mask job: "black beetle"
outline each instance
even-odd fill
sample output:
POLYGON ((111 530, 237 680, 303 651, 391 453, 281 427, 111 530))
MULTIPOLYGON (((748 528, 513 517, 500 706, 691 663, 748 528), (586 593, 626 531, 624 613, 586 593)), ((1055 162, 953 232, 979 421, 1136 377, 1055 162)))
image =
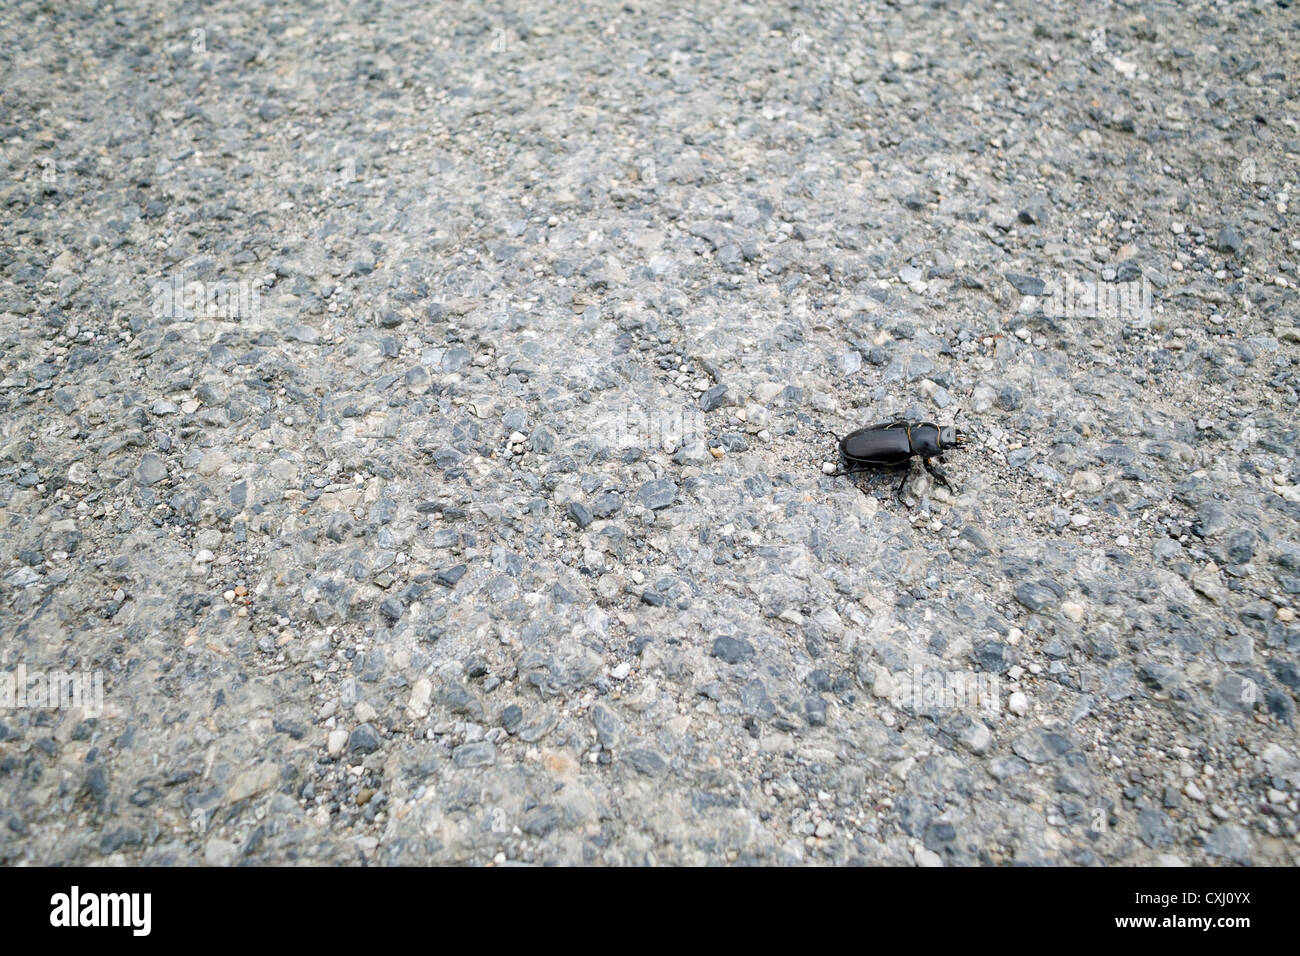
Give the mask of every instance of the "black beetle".
MULTIPOLYGON (((937 463, 945 449, 964 446, 967 435, 955 426, 941 426, 931 422, 915 422, 903 419, 894 419, 859 429, 839 439, 839 450, 845 461, 850 465, 848 469, 836 472, 831 476, 836 477, 874 468, 891 468, 907 465, 913 457, 919 457, 928 472, 952 491, 957 491, 937 463)), ((897 491, 900 495, 907 482, 906 472, 897 491)))

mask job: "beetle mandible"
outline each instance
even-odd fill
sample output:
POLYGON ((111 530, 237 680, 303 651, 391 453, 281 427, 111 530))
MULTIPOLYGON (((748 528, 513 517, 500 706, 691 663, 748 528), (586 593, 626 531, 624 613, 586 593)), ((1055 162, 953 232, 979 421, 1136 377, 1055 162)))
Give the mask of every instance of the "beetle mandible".
MULTIPOLYGON (((850 468, 832 473, 833 478, 875 468, 892 468, 908 465, 913 457, 919 457, 926 471, 952 491, 957 492, 939 463, 945 450, 966 445, 967 434, 953 425, 943 426, 930 422, 916 422, 904 419, 894 419, 859 429, 839 439, 839 451, 850 468)), ((895 494, 901 494, 909 476, 906 472, 895 494)))

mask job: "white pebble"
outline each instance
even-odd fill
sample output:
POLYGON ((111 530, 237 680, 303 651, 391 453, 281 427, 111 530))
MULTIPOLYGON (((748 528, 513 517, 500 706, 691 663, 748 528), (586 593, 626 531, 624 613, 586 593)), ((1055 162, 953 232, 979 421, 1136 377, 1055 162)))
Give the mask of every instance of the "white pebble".
POLYGON ((341 754, 348 740, 348 733, 344 730, 338 729, 330 732, 327 739, 327 752, 332 756, 337 756, 341 754))

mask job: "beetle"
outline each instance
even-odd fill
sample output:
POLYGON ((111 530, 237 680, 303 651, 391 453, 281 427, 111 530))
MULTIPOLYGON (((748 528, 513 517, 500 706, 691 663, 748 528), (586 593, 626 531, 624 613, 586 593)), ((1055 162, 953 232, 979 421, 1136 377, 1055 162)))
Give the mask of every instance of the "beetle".
MULTIPOLYGON (((916 422, 905 419, 893 419, 859 429, 839 439, 839 453, 851 467, 830 475, 836 477, 876 468, 893 468, 908 465, 913 457, 919 457, 926 471, 952 491, 956 490, 938 463, 945 449, 965 446, 968 436, 954 425, 943 426, 930 422, 916 422)), ((906 472, 896 492, 901 494, 909 476, 906 472)))

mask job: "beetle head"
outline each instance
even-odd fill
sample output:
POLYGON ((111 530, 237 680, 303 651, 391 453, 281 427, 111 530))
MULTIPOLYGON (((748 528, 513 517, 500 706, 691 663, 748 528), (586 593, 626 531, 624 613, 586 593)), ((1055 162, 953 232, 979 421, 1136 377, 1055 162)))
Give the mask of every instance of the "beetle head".
POLYGON ((940 444, 942 448, 966 446, 971 437, 969 433, 958 428, 956 423, 962 412, 962 408, 960 405, 954 413, 953 425, 940 428, 940 444))

